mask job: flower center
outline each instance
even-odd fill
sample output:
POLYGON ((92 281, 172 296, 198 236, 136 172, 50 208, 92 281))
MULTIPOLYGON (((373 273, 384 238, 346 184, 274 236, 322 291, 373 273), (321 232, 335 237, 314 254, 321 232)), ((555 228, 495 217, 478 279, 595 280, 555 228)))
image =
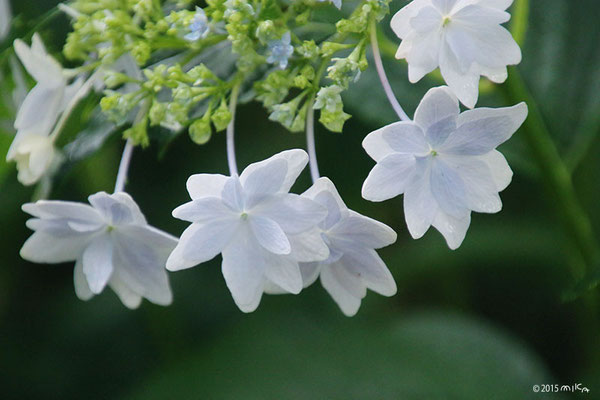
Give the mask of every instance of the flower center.
POLYGON ((449 16, 444 16, 442 22, 442 27, 446 27, 451 21, 451 17, 449 16))
POLYGON ((430 155, 434 157, 438 155, 438 152, 432 149, 430 152, 430 155))
POLYGON ((248 218, 248 214, 246 212, 242 212, 240 215, 240 218, 243 220, 247 220, 248 218))

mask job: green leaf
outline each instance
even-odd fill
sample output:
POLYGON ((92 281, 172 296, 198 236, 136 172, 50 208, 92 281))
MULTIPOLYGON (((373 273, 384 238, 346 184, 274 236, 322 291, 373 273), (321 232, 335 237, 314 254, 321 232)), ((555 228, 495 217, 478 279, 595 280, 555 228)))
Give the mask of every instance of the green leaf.
MULTIPOLYGON (((170 398, 187 399, 296 399, 378 399, 427 400, 458 399, 462 400, 503 399, 523 400, 541 398, 531 391, 534 384, 553 382, 537 357, 510 336, 484 323, 461 316, 432 312, 412 315, 399 321, 368 323, 332 318, 318 322, 307 318, 287 316, 272 325, 268 314, 253 315, 240 320, 232 334, 218 338, 170 369, 158 371, 154 378, 146 382, 127 399, 142 399, 146 400, 170 398)), ((549 394, 543 399, 560 399, 558 395, 549 394)))

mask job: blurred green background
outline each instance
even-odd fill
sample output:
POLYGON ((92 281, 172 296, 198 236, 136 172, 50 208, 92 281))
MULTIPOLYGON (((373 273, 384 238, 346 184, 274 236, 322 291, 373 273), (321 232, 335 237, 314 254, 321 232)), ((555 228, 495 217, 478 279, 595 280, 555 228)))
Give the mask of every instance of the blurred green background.
MULTIPOLYGON (((561 223, 556 193, 544 185, 523 128, 502 148, 515 172, 513 183, 502 194, 504 209, 499 215, 475 214, 464 244, 456 251, 449 251, 440 234, 432 230, 421 240, 413 241, 405 228, 401 197, 377 205, 360 199, 360 188, 373 163, 359 145, 367 133, 395 119, 373 72, 370 68, 345 96, 347 111, 353 115, 342 134, 333 134, 317 127, 317 145, 321 173, 332 178, 349 207, 386 223, 398 232, 398 242, 380 253, 397 280, 398 295, 386 299, 370 292, 356 317, 346 319, 318 283, 296 296, 265 296, 257 312, 246 316, 235 307, 220 272, 220 258, 190 270, 170 274, 176 301, 166 309, 144 302, 138 311, 128 311, 110 290, 88 302, 80 302, 73 292, 72 265, 34 265, 19 259, 18 250, 29 234, 20 206, 31 199, 35 189, 19 186, 14 165, 0 160, 0 399, 343 399, 600 399, 600 316, 594 294, 567 303, 560 299, 571 282, 569 266, 577 258, 570 236, 561 223), (578 383, 591 389, 589 394, 533 393, 533 385, 578 383)), ((559 151, 571 169, 576 192, 597 233, 600 229, 600 158, 598 133, 600 129, 600 3, 596 0, 531 0, 528 26, 520 69, 559 151)), ((224 135, 218 133, 206 146, 195 146, 185 134, 174 140, 163 155, 156 144, 134 154, 128 189, 152 224, 179 236, 187 224, 170 217, 171 210, 189 199, 184 186, 188 175, 200 172, 227 173, 224 135)), ((96 154, 63 169, 50 195, 54 199, 84 201, 89 194, 102 190, 112 191, 123 142, 114 134, 96 154)), ((240 107, 237 134, 238 164, 242 167, 284 149, 304 146, 303 135, 288 133, 268 119, 259 104, 247 104, 240 107)), ((431 79, 410 86, 404 64, 387 58, 385 64, 397 95, 411 115, 426 89, 439 83, 431 79)), ((14 0, 15 32, 27 32, 37 18, 57 3, 52 0, 14 0)), ((51 51, 58 55, 69 22, 62 16, 41 31, 51 51)), ((495 87, 482 96, 478 106, 509 105, 504 87, 495 87)), ((4 155, 14 134, 3 120, 0 147, 4 155)), ((300 193, 310 185, 307 170, 293 190, 300 193)), ((398 0, 392 3, 393 13, 407 2, 398 0)), ((0 119, 10 115, 9 108, 0 109, 0 119)))

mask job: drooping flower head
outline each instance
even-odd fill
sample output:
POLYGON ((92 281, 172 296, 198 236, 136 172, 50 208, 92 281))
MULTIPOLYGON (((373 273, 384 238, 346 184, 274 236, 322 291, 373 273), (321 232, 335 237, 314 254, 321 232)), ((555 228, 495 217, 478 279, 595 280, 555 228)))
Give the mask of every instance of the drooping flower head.
POLYGON ((32 44, 30 48, 20 40, 16 40, 14 44, 15 51, 27 71, 37 82, 36 86, 30 91, 20 108, 14 125, 17 130, 17 134, 7 154, 7 161, 16 161, 19 172, 19 180, 26 185, 30 185, 38 181, 44 174, 50 166, 53 160, 54 152, 53 140, 49 136, 57 120, 66 107, 68 103, 81 86, 81 80, 69 85, 64 75, 61 65, 47 53, 39 35, 35 34, 32 39, 32 44))
POLYGON ((297 294, 302 290, 303 282, 297 261, 316 261, 326 259, 330 253, 315 227, 325 217, 326 211, 322 206, 310 199, 289 193, 291 187, 308 162, 308 155, 302 150, 289 150, 278 154, 266 160, 249 165, 239 177, 210 174, 192 175, 186 184, 192 201, 173 210, 173 217, 193 223, 183 233, 178 245, 168 259, 167 268, 173 271, 189 268, 209 260, 222 253, 222 271, 228 287, 236 304, 243 312, 252 312, 258 307, 267 281, 271 281, 286 292, 297 294), (306 252, 308 246, 312 251, 306 252))
POLYGON ((510 14, 504 11, 511 5, 512 0, 414 0, 395 14, 391 22, 391 27, 402 41, 395 57, 407 59, 409 67, 409 80, 414 83, 418 81, 425 75, 439 67, 442 75, 447 84, 465 106, 473 108, 477 102, 480 76, 485 76, 497 83, 505 82, 507 75, 506 66, 521 63, 521 51, 509 32, 500 25, 510 20, 510 14))
POLYGON ((273 40, 268 43, 268 50, 269 54, 267 58, 267 63, 278 65, 279 68, 283 70, 287 67, 289 59, 293 53, 294 49, 291 43, 291 37, 290 32, 286 32, 279 40, 273 40))
POLYGON ((493 213, 500 211, 502 204, 498 193, 506 188, 512 179, 512 172, 502 154, 494 149, 508 140, 524 121, 527 115, 527 107, 524 102, 512 107, 495 109, 483 108, 460 112, 457 98, 446 86, 430 89, 422 100, 415 113, 414 121, 393 123, 369 134, 363 141, 363 146, 367 152, 377 163, 365 181, 362 190, 363 198, 372 201, 382 201, 404 194, 404 212, 409 231, 414 238, 421 238, 431 225, 442 233, 451 249, 456 249, 462 242, 470 223, 470 212, 493 213))
POLYGON ((204 10, 202 8, 196 7, 196 11, 192 20, 189 26, 189 32, 183 37, 189 41, 195 41, 206 37, 210 31, 209 22, 204 10))
POLYGON ((113 289, 124 305, 130 308, 138 308, 143 297, 158 305, 167 305, 171 303, 172 296, 165 267, 166 259, 177 243, 177 239, 149 225, 134 200, 127 194, 122 192, 111 195, 101 192, 89 197, 90 205, 75 202, 57 201, 41 201, 24 205, 23 210, 35 217, 27 221, 27 226, 35 232, 26 242, 21 250, 21 256, 27 260, 40 263, 60 263, 75 261, 74 280, 76 295, 83 300, 87 300, 102 292, 107 285, 113 289))
POLYGON ((390 245, 396 241, 396 233, 386 225, 348 209, 331 181, 327 178, 321 178, 301 196, 315 200, 328 210, 327 217, 317 226, 329 249, 330 255, 326 260, 300 264, 307 287, 319 277, 322 285, 337 303, 345 315, 352 316, 356 314, 368 289, 385 296, 393 296, 396 292, 396 284, 385 264, 375 250, 390 245))

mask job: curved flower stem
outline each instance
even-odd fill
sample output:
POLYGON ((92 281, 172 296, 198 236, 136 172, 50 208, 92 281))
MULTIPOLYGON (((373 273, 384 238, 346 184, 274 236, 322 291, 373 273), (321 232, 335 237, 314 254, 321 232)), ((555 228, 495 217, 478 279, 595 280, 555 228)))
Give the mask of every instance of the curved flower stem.
POLYGON ((315 137, 314 128, 314 94, 309 100, 307 108, 306 121, 306 133, 307 149, 309 156, 309 164, 311 177, 314 184, 320 177, 316 153, 315 137))
POLYGON ((529 105, 529 115, 524 124, 524 131, 525 139, 539 167, 548 188, 556 199, 565 229, 573 241, 585 262, 586 270, 576 266, 572 266, 572 273, 576 281, 580 279, 600 260, 600 253, 589 217, 578 201, 569 170, 561 158, 548 130, 534 99, 530 94, 523 79, 516 68, 512 67, 509 78, 506 84, 502 86, 511 102, 524 101, 529 105))
POLYGON ((123 192, 127 178, 127 175, 134 147, 133 141, 130 139, 128 139, 125 145, 118 172, 115 186, 114 193, 123 192))
POLYGON ((238 175, 238 171, 235 153, 235 143, 234 139, 235 125, 235 116, 240 87, 241 85, 241 80, 233 86, 230 98, 230 102, 229 107, 231 115, 231 120, 227 127, 226 136, 227 157, 230 174, 231 176, 238 175))
POLYGON ((372 18, 370 25, 370 37, 373 54, 377 72, 381 83, 389 102, 399 118, 403 121, 410 121, 410 119, 401 106, 394 94, 384 69, 377 39, 376 21, 372 18))

